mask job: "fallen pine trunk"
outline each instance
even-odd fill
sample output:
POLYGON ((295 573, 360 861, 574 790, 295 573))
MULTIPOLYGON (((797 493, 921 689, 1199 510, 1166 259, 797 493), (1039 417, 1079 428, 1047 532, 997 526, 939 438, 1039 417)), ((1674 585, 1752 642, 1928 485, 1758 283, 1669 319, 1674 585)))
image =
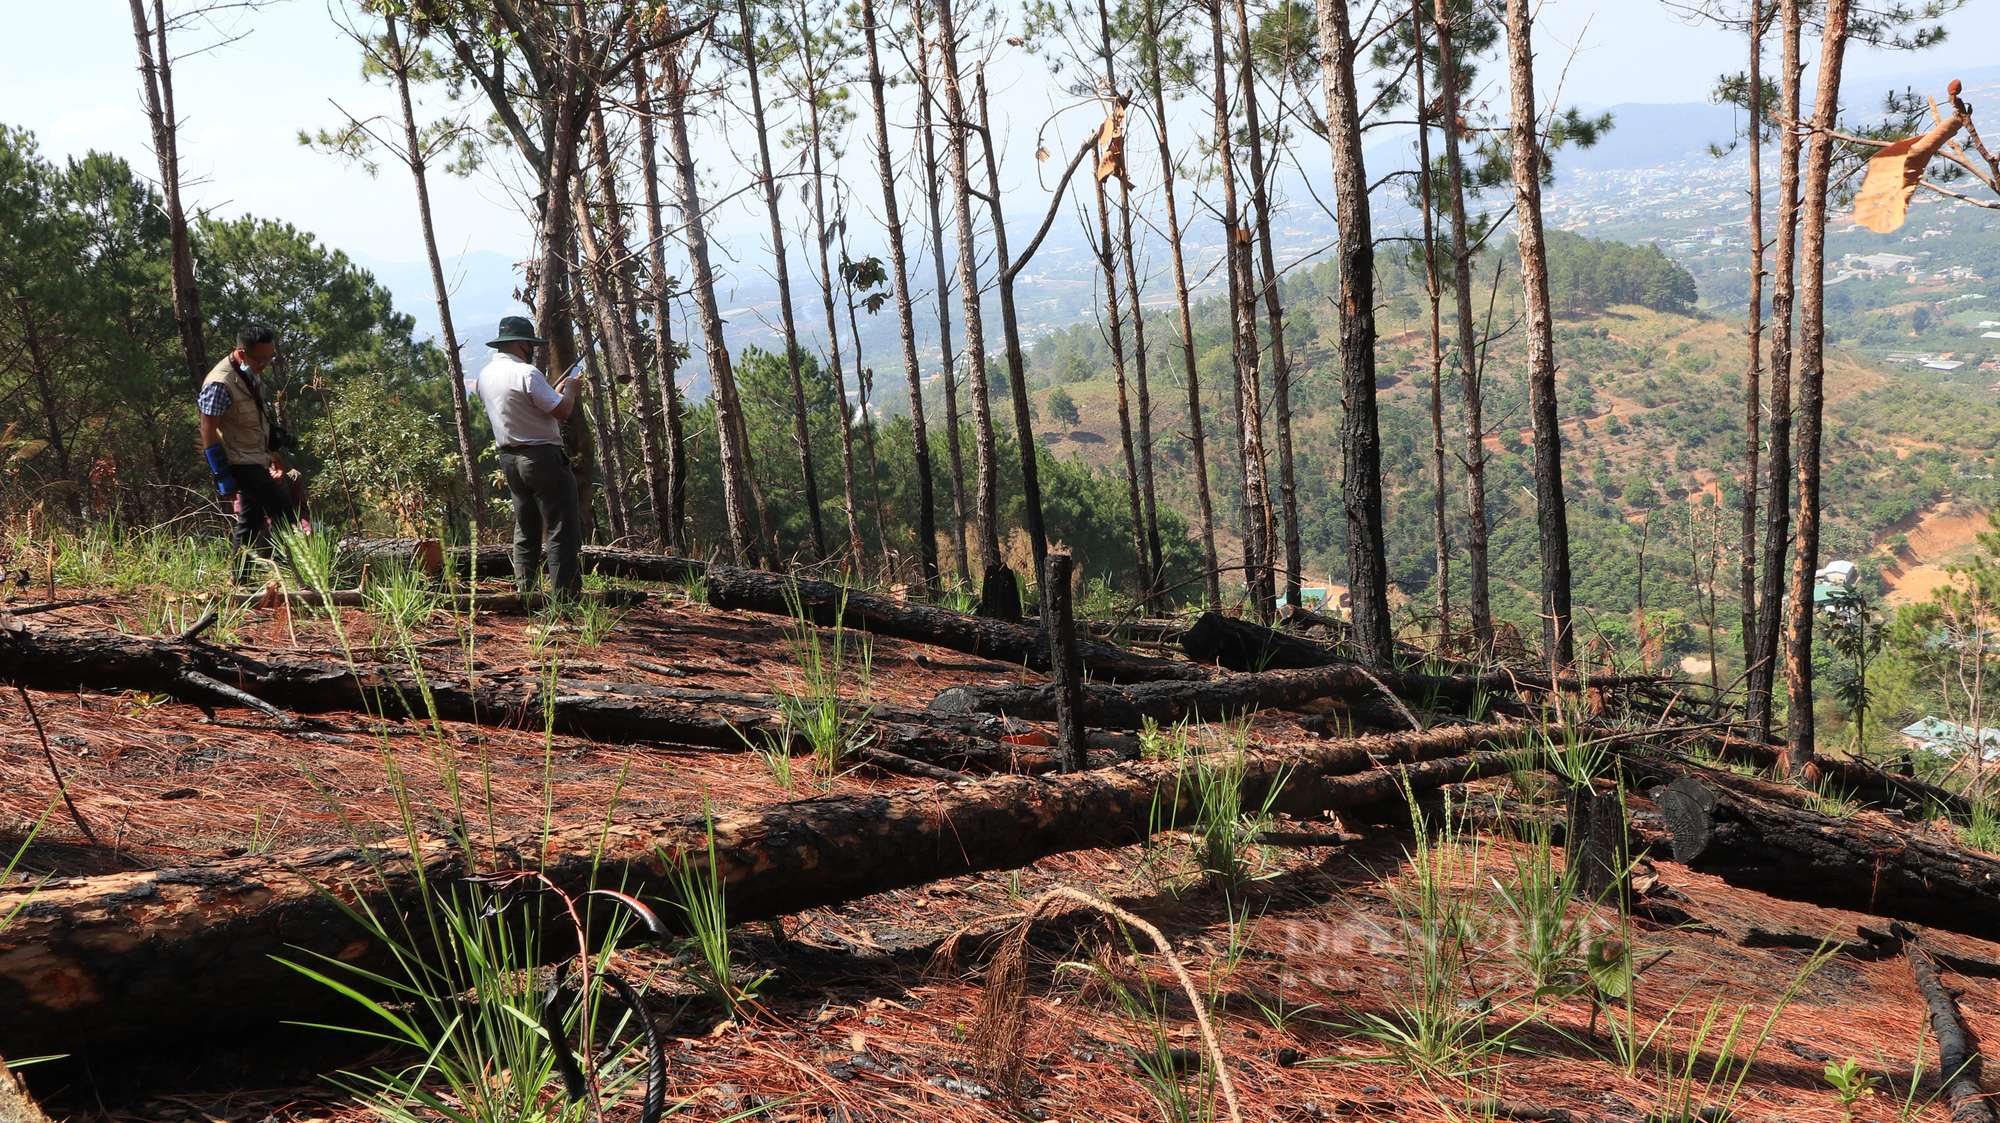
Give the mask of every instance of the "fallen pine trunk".
POLYGON ((1953 1123, 1994 1123, 1995 1113, 1981 1085, 1982 1059, 1975 1041, 1967 1029, 1953 992, 1944 984, 1936 964, 1914 935, 1899 925, 1891 930, 1904 940, 1907 957, 1925 1003, 1937 1045, 1937 1052, 1953 1123))
MULTIPOLYGON (((150 1034, 201 1035, 244 1031, 282 1018, 312 1021, 343 1010, 345 1000, 270 959, 321 954, 361 967, 383 970, 387 957, 317 887, 329 886, 380 911, 418 905, 417 866, 434 887, 450 887, 467 874, 465 850, 443 837, 427 836, 408 845, 293 852, 46 883, 0 939, 0 1055, 81 1050, 150 1034)), ((713 821, 695 817, 586 824, 504 841, 482 860, 511 868, 530 863, 571 891, 602 884, 656 899, 673 897, 670 868, 713 843, 731 922, 773 917, 978 871, 1013 869, 1064 851, 1123 846, 1198 820, 1201 787, 1184 761, 1140 763, 1046 778, 1008 776, 920 790, 848 795, 714 812, 713 821)), ((1245 754, 1241 805, 1263 806, 1272 785, 1281 785, 1269 808, 1300 816, 1404 798, 1407 791, 1505 773, 1527 730, 1464 726, 1444 731, 1325 743, 1309 750, 1245 754)), ((10 907, 28 887, 0 887, 0 911, 10 907)))
POLYGON ((1909 921, 1988 939, 2000 924, 2000 859, 1961 848, 1934 834, 1877 825, 1860 817, 1836 819, 1804 808, 1759 798, 1740 786, 1650 759, 1642 766, 1676 776, 1655 798, 1672 839, 1672 857, 1693 869, 1721 877, 1730 884, 1783 898, 1909 921))
POLYGON ((1337 656, 1325 645, 1298 635, 1209 611, 1202 614, 1178 639, 1190 659, 1206 663, 1213 663, 1231 670, 1251 672, 1322 667, 1337 661, 1337 656))
MULTIPOLYGON (((1138 729, 1147 717, 1164 726, 1180 720, 1210 721, 1262 710, 1294 708, 1303 703, 1329 698, 1367 700, 1381 697, 1383 688, 1400 697, 1448 702, 1463 708, 1482 694, 1501 695, 1520 688, 1548 689, 1548 676, 1506 674, 1437 676, 1400 672, 1366 672, 1358 664, 1344 663, 1307 670, 1277 671, 1220 677, 1192 683, 1164 682, 1122 686, 1088 683, 1084 686, 1083 720, 1095 726, 1138 729)), ((931 712, 941 714, 1002 713, 1025 720, 1054 720, 1054 694, 1048 685, 958 686, 941 691, 929 705, 931 712)), ((1591 686, 1620 686, 1635 681, 1653 681, 1652 676, 1606 676, 1589 679, 1591 686)), ((1573 690, 1577 680, 1561 679, 1557 686, 1573 690)))
MULTIPOLYGON (((1963 819, 1973 814, 1973 803, 1961 795, 1919 779, 1886 770, 1871 762, 1818 755, 1810 762, 1808 778, 1824 786, 1829 795, 1851 798, 1886 808, 1915 809, 1926 818, 1944 812, 1963 819)), ((1697 740, 1718 758, 1752 765, 1767 771, 1778 769, 1784 762, 1782 747, 1726 733, 1699 734, 1697 740)))
MULTIPOLYGON (((431 540, 396 538, 392 539, 344 539, 337 546, 342 556, 353 563, 365 562, 413 564, 435 573, 444 559, 448 559, 460 576, 486 578, 512 578, 511 546, 489 545, 475 548, 455 547, 439 552, 431 540)), ((650 581, 682 583, 700 578, 707 571, 707 563, 699 559, 600 546, 584 546, 580 552, 583 572, 650 581)))
MULTIPOLYGON (((896 600, 828 582, 719 565, 708 567, 708 604, 720 609, 749 610, 784 616, 801 615, 822 627, 841 622, 845 627, 937 646, 1045 672, 1050 668, 1050 644, 1043 630, 937 607, 896 600)), ((1206 670, 1180 661, 1134 654, 1107 643, 1084 641, 1077 645, 1086 671, 1095 678, 1121 682, 1190 681, 1208 678, 1206 670)))

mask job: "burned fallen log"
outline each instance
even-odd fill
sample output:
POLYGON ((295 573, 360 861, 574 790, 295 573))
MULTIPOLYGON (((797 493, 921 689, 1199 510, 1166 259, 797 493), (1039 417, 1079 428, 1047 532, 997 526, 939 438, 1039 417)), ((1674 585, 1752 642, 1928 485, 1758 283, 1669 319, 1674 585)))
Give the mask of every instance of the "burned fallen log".
MULTIPOLYGON (((946 648, 1044 672, 1050 669, 1050 645, 1046 633, 1041 629, 937 607, 905 602, 832 583, 733 567, 710 566, 707 573, 708 603, 715 608, 755 611, 784 616, 800 615, 822 627, 842 623, 845 627, 946 648)), ((1086 671, 1096 679, 1123 682, 1195 681, 1207 678, 1206 670, 1181 661, 1139 655, 1099 641, 1083 641, 1077 645, 1086 671)))
MULTIPOLYGON (((435 574, 448 561, 460 577, 511 578, 513 574, 510 546, 500 545, 439 549, 433 540, 397 538, 393 539, 344 539, 337 546, 341 556, 352 564, 365 562, 409 564, 435 574)), ((584 572, 634 579, 677 584, 699 579, 707 571, 707 563, 700 559, 599 546, 585 546, 580 553, 584 572)))
POLYGON ((1804 808, 1756 797, 1742 787, 1681 767, 1648 760, 1645 767, 1678 775, 1655 797, 1672 840, 1672 858, 1692 868, 1771 896, 1904 920, 1985 938, 2000 925, 2000 859, 1965 849, 1936 834, 1879 825, 1860 816, 1839 820, 1804 808))
MULTIPOLYGON (((343 1008, 343 999, 272 960, 323 955, 363 968, 382 969, 388 958, 322 890, 383 910, 418 908, 419 874, 435 890, 448 890, 469 874, 467 850, 456 840, 428 835, 408 843, 190 862, 186 866, 46 882, 0 939, 0 1054, 74 1051, 152 1034, 237 1034, 282 1018, 312 1022, 343 1008)), ((589 823, 507 840, 477 857, 481 869, 533 866, 569 890, 611 885, 653 899, 674 899, 673 867, 713 847, 731 921, 768 918, 978 871, 1017 868, 1054 853, 1131 844, 1198 820, 1202 787, 1187 760, 1139 763, 1046 778, 1007 776, 914 791, 869 793, 717 811, 707 816, 589 823)), ((1321 744, 1308 750, 1246 754, 1241 765, 1241 802, 1299 816, 1406 798, 1407 791, 1506 773, 1526 732, 1520 728, 1465 727, 1321 744)), ((0 911, 10 907, 26 887, 0 887, 0 911)))
MULTIPOLYGON (((1548 689, 1548 676, 1503 674, 1438 676, 1401 672, 1367 672, 1357 664, 1344 663, 1307 670, 1277 671, 1219 677, 1192 683, 1166 682, 1116 686, 1090 682, 1084 687, 1083 719, 1092 725, 1138 729, 1146 718, 1163 725, 1183 720, 1212 721, 1264 710, 1292 708, 1321 699, 1377 700, 1384 688, 1398 696, 1422 702, 1425 709, 1440 704, 1464 710, 1485 694, 1490 702, 1517 688, 1548 689)), ((957 686, 941 691, 928 707, 939 714, 1002 713, 1025 720, 1054 720, 1054 691, 1047 685, 957 686)), ((1610 676, 1590 679, 1591 685, 1616 686, 1635 681, 1653 681, 1652 676, 1610 676)), ((1575 681, 1558 679, 1559 687, 1573 688, 1575 681)))
POLYGON ((1954 992, 1946 987, 1934 962, 1914 934, 1898 925, 1891 930, 1904 941, 1908 961, 1925 1003, 1937 1045, 1938 1055, 1953 1123, 1995 1123, 1995 1112, 1981 1085, 1982 1058, 1959 1010, 1954 992))
MULTIPOLYGON (((468 676, 463 667, 447 666, 418 675, 404 662, 341 661, 258 654, 206 644, 155 639, 94 630, 47 629, 0 635, 0 682, 47 690, 127 689, 167 695, 202 707, 246 705, 277 716, 345 711, 375 714, 395 720, 430 718, 508 728, 540 728, 546 720, 558 732, 606 742, 656 742, 736 750, 796 739, 769 696, 577 678, 558 678, 550 689, 535 669, 484 671, 468 676)), ((924 717, 921 725, 885 712, 874 723, 884 749, 935 764, 975 759, 996 768, 1005 762, 998 745, 970 725, 924 717)))
POLYGON ((1183 649, 1190 659, 1244 672, 1322 667, 1336 661, 1338 657, 1325 645, 1298 635, 1210 611, 1202 614, 1179 638, 1183 649))

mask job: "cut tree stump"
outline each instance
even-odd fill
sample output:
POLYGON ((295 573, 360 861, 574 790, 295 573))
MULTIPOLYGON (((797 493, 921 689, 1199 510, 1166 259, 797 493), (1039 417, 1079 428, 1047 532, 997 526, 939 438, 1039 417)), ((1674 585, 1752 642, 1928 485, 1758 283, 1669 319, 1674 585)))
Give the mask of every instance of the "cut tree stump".
MULTIPOLYGON (((1147 717, 1162 725, 1184 720, 1212 721, 1269 709, 1291 709, 1308 702, 1331 698, 1367 701, 1380 698, 1382 686, 1400 697, 1446 703, 1462 710, 1483 693, 1499 695, 1521 688, 1547 690, 1548 676, 1506 674, 1437 676, 1398 672, 1367 673, 1356 664, 1344 663, 1307 670, 1277 671, 1219 677, 1193 683, 1161 682, 1122 686, 1088 683, 1084 686, 1083 719, 1093 725, 1117 728, 1139 728, 1147 717)), ((942 714, 1001 713, 1025 720, 1055 720, 1054 689, 1046 685, 958 686, 941 691, 930 704, 930 712, 942 714)), ((1615 686, 1655 681, 1654 676, 1605 676, 1589 680, 1592 686, 1615 686)), ((1557 680, 1560 688, 1574 688, 1574 680, 1557 680)))
POLYGON ((1801 807, 1765 799, 1697 771, 1646 759, 1634 766, 1676 776, 1655 798, 1672 840, 1672 858, 1698 871, 1719 876, 1731 884, 1781 898, 1913 922, 1987 939, 2000 927, 2000 860, 1957 846, 1936 833, 1888 828, 1861 816, 1838 820, 1801 807))
MULTIPOLYGON (((155 1034, 239 1034, 281 1019, 312 1021, 340 1015, 348 1001, 271 959, 325 955, 362 968, 388 970, 386 953, 354 926, 321 888, 381 910, 418 907, 417 863, 431 886, 448 890, 467 874, 467 854, 450 839, 427 834, 413 843, 194 861, 184 866, 56 881, 42 885, 0 942, 0 1055, 76 1051, 155 1034)), ((774 917, 973 872, 1019 868, 1054 853, 1129 845, 1197 819, 1200 797, 1193 760, 1139 763, 1046 778, 1012 776, 906 791, 847 795, 717 811, 712 816, 587 823, 503 841, 479 859, 481 868, 534 865, 564 888, 615 887, 656 900, 673 896, 671 868, 713 846, 732 922, 774 917)), ((1264 806, 1272 785, 1282 785, 1268 807, 1300 817, 1403 798, 1410 791, 1506 773, 1530 729, 1489 727, 1461 728, 1319 744, 1307 750, 1245 754, 1242 776, 1244 806, 1264 806)), ((0 909, 9 908, 28 887, 0 887, 0 909)), ((564 943, 551 934, 545 946, 561 955, 564 943)))
MULTIPOLYGON (((823 627, 839 621, 849 628, 941 647, 1047 673, 1050 668, 1050 643, 1044 629, 884 597, 828 582, 719 565, 708 567, 708 601, 714 608, 757 611, 782 616, 800 615, 823 627)), ((1207 679, 1208 670, 1182 661, 1139 655, 1099 641, 1083 641, 1077 645, 1085 670, 1095 678, 1120 682, 1189 681, 1207 679)))

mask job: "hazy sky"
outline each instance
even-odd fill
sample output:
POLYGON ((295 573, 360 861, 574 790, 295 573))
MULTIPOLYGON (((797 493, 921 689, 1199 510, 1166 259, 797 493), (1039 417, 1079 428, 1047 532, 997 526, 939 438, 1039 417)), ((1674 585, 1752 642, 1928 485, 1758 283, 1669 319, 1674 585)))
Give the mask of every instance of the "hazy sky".
MULTIPOLYGON (((360 81, 357 48, 339 30, 324 0, 278 0, 232 26, 243 38, 212 53, 183 59, 176 75, 188 199, 225 216, 248 212, 292 222, 334 246, 396 262, 421 259, 410 184, 399 164, 386 164, 378 179, 297 144, 297 132, 339 123, 339 105, 360 116, 394 111, 390 92, 360 81)), ((0 4, 13 45, 0 74, 0 123, 35 131, 45 155, 57 158, 95 148, 122 154, 148 176, 154 168, 139 102, 134 43, 126 0, 12 0, 0 4)), ((1740 39, 1705 26, 1690 26, 1655 0, 1547 0, 1540 17, 1538 83, 1552 88, 1568 61, 1564 103, 1681 102, 1702 100, 1716 73, 1742 67, 1740 39)), ((507 185, 515 177, 504 165, 463 182, 436 175, 432 187, 441 247, 449 257, 468 249, 492 250, 516 259, 528 253, 530 234, 507 185)), ((1946 67, 1991 65, 1993 39, 1974 30, 1995 21, 1991 0, 1977 0, 1949 20, 1954 41, 1921 57, 1855 49, 1848 69, 1856 78, 1946 67)), ((1048 100, 1037 59, 1025 58, 1002 105, 1030 105, 1038 121, 1048 100)), ((182 36, 175 50, 187 50, 219 36, 199 29, 182 36)), ((735 162, 726 152, 703 154, 725 168, 735 162)))

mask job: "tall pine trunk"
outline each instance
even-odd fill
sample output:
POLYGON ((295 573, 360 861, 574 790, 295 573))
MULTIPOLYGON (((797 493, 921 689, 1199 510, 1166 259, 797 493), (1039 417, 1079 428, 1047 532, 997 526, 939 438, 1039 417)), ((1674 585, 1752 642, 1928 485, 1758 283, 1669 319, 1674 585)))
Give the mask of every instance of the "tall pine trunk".
POLYGON ((1790 544, 1790 496, 1792 411, 1791 382, 1797 271, 1795 261, 1800 199, 1800 135, 1796 124, 1801 113, 1803 63, 1801 53, 1802 15, 1798 0, 1780 0, 1782 59, 1779 162, 1780 183, 1771 312, 1769 435, 1764 500, 1765 516, 1757 648, 1746 679, 1746 717, 1767 738, 1774 720, 1773 697, 1785 614, 1780 609, 1785 592, 1787 551, 1790 544))
POLYGON ((1512 139, 1511 165, 1515 192, 1528 353, 1528 378, 1534 450, 1534 473, 1541 566, 1541 607, 1545 651, 1552 673, 1560 673, 1574 664, 1574 639, 1571 618, 1571 577, 1557 400, 1553 331, 1542 220, 1540 176, 1543 154, 1533 83, 1531 24, 1527 0, 1509 0, 1506 11, 1512 139))
MULTIPOLYGON (((600 107, 592 109, 592 153, 605 220, 610 262, 599 266, 612 283, 616 293, 615 330, 619 338, 638 421, 641 455, 648 497, 657 523, 666 509, 667 468, 661 451, 661 430, 647 364, 644 360, 638 318, 639 297, 634 272, 636 256, 629 251, 624 208, 617 191, 617 178, 611 160, 609 142, 600 107)), ((614 386, 612 394, 613 418, 618 419, 620 399, 614 386)), ((640 531, 632 518, 628 500, 628 523, 634 535, 640 531)), ((603 328, 606 334, 614 330, 614 324, 603 328)))
POLYGON ((1820 487, 1824 384, 1826 227, 1834 129, 1840 106, 1840 82, 1848 36, 1849 0, 1828 0, 1823 12, 1823 30, 1813 122, 1815 128, 1807 144, 1801 220, 1803 232, 1799 273, 1799 407, 1797 461, 1797 527, 1787 610, 1788 764, 1794 775, 1802 771, 1816 754, 1812 651, 1814 615, 1813 594, 1819 549, 1821 505, 1820 487))
MULTIPOLYGON (((441 333, 451 379, 454 427, 460 454, 460 464, 466 483, 475 542, 482 538, 486 527, 486 511, 472 438, 463 359, 453 324, 449 295, 437 247, 427 183, 426 159, 416 123, 409 83, 410 59, 405 53, 398 32, 396 15, 385 15, 387 54, 397 86, 405 133, 405 149, 416 192, 427 263, 430 270, 441 333)), ((177 201, 177 187, 172 198, 177 201)))
POLYGON ((955 571, 961 584, 969 587, 975 584, 968 563, 967 534, 969 505, 966 492, 959 409, 957 405, 957 364, 951 343, 950 282, 944 251, 941 180, 932 111, 936 96, 930 66, 931 44, 926 38, 923 3, 913 5, 918 40, 917 105, 918 127, 935 292, 945 424, 953 510, 951 533, 955 571))
POLYGON ((971 208, 970 128, 960 77, 957 30, 951 0, 934 0, 939 25, 935 45, 940 52, 953 202, 958 247, 958 281, 963 309, 969 387, 972 397, 977 485, 976 539, 982 579, 993 577, 1001 562, 998 534, 998 495, 997 458, 992 423, 975 223, 971 208))
POLYGON ((1423 237, 1421 245, 1425 266, 1425 282, 1430 318, 1430 414, 1434 478, 1433 513, 1436 565, 1436 600, 1439 622, 1438 649, 1443 652, 1451 636, 1450 559, 1447 507, 1446 450, 1444 441, 1442 387, 1443 360, 1441 279, 1438 264, 1438 246, 1435 227, 1433 172, 1430 145, 1430 111, 1426 88, 1422 0, 1411 0, 1412 62, 1420 169, 1419 178, 1423 237))
POLYGON ((203 326, 193 266, 188 225, 181 197, 181 180, 178 164, 178 119, 174 105, 171 58, 168 47, 164 0, 154 0, 150 21, 143 0, 129 0, 143 81, 142 88, 169 226, 170 272, 170 298, 185 367, 192 385, 199 386, 209 372, 203 326))
POLYGON ((775 279, 778 286, 784 349, 792 401, 793 439, 803 482, 802 498, 807 510, 815 560, 829 557, 810 437, 801 366, 802 355, 799 348, 786 245, 760 79, 756 35, 748 0, 737 0, 743 40, 742 50, 748 79, 759 160, 757 169, 759 191, 767 211, 775 279))
POLYGON ((1762 313, 1765 254, 1761 159, 1764 112, 1761 64, 1764 0, 1751 0, 1747 29, 1749 41, 1747 103, 1750 174, 1750 209, 1747 221, 1752 262, 1746 329, 1747 359, 1744 386, 1745 459, 1741 480, 1742 491, 1740 567, 1741 622, 1745 667, 1753 666, 1757 658, 1758 615, 1757 596, 1757 516, 1758 510, 1763 317, 1762 313))
POLYGON ((1197 500, 1196 531, 1202 543, 1205 603, 1211 608, 1220 607, 1220 565, 1215 542, 1213 512, 1200 385, 1194 343, 1189 286, 1175 184, 1175 164, 1169 140, 1165 88, 1160 52, 1165 30, 1160 19, 1159 0, 1143 0, 1147 34, 1148 82, 1161 167, 1162 186, 1173 275, 1188 405, 1188 433, 1197 500))
POLYGON ((1320 7, 1318 31, 1325 73, 1339 244, 1339 324, 1344 399, 1342 496, 1347 521, 1350 595, 1354 645, 1363 662, 1390 667, 1394 656, 1394 634, 1389 612, 1382 509, 1381 453, 1376 391, 1373 246, 1355 74, 1356 50, 1345 0, 1329 0, 1320 7))
POLYGON ((753 499, 748 482, 746 450, 733 371, 716 294, 703 208, 687 125, 686 83, 677 54, 666 57, 664 91, 671 149, 679 180, 679 197, 692 269, 692 286, 698 308, 716 408, 727 530, 733 555, 738 565, 758 565, 760 545, 753 499))
MULTIPOLYGON (((1097 221, 1095 248, 1105 292, 1106 331, 1111 350, 1130 531, 1134 550, 1135 588, 1140 603, 1146 602, 1152 584, 1128 391, 1126 357, 1116 254, 1114 249, 1108 199, 1103 175, 1093 174, 1094 198, 1097 221)), ((1108 15, 1102 0, 1099 6, 1108 111, 1115 115, 1124 112, 1112 66, 1108 15)), ((1104 140, 1104 130, 1099 130, 1099 167, 1109 156, 1104 140)))
POLYGON ((1459 17, 1450 10, 1451 0, 1436 0, 1435 20, 1440 68, 1441 100, 1445 117, 1445 155, 1451 209, 1453 281, 1465 423, 1463 463, 1466 471, 1467 518, 1465 535, 1469 572, 1468 614, 1477 657, 1481 663, 1491 662, 1495 650, 1490 595, 1489 538, 1486 496, 1482 372, 1472 298, 1471 257, 1466 209, 1465 173, 1460 146, 1463 91, 1451 37, 1459 17))
POLYGON ((1229 274, 1237 387, 1238 443, 1243 489, 1239 502, 1244 541, 1246 586, 1256 618, 1269 622, 1273 612, 1270 525, 1266 515, 1269 505, 1261 431, 1261 348, 1256 329, 1255 286, 1250 260, 1250 234, 1241 221, 1233 154, 1233 138, 1228 115, 1225 34, 1220 0, 1210 0, 1208 11, 1211 32, 1214 93, 1214 135, 1221 174, 1226 255, 1229 274))
POLYGON ((1025 250, 1018 262, 1011 257, 1002 207, 1002 194, 998 168, 998 145, 987 111, 987 88, 982 67, 975 80, 988 189, 1005 358, 1021 463, 1024 516, 1037 575, 1044 573, 1048 550, 1039 479, 1038 453, 1029 408, 1023 348, 1015 302, 1015 277, 1040 243, 1039 237, 1025 250))
POLYGON ((918 491, 918 534, 922 569, 912 592, 921 599, 939 584, 932 463, 922 390, 922 376, 917 350, 913 304, 908 285, 908 266, 895 179, 884 94, 885 80, 879 63, 874 0, 862 0, 862 21, 866 41, 878 163, 883 193, 883 218, 889 241, 893 290, 910 402, 912 429, 912 453, 918 491))
MULTIPOLYGON (((598 473, 602 481, 608 517, 614 540, 623 540, 630 534, 630 530, 622 493, 623 470, 616 457, 616 430, 607 411, 605 383, 609 380, 599 364, 597 341, 591 325, 592 316, 578 316, 574 322, 581 336, 582 361, 589 376, 588 395, 582 399, 597 436, 595 443, 598 473)), ((573 265, 569 275, 572 293, 583 285, 583 277, 573 265)), ((623 364, 614 357, 606 360, 612 371, 611 378, 617 378, 623 364)), ((587 246, 590 242, 588 223, 579 223, 587 246)), ((591 292, 593 299, 598 298, 599 291, 592 285, 591 292)))
MULTIPOLYGON (((1285 344, 1284 318, 1270 217, 1269 190, 1272 169, 1267 169, 1256 86, 1253 47, 1245 0, 1235 0, 1239 57, 1239 76, 1248 140, 1251 196, 1262 275, 1261 286, 1270 343, 1274 415, 1277 431, 1284 562, 1283 598, 1286 604, 1300 605, 1302 554, 1291 427, 1290 370, 1285 344)), ((1268 489, 1263 496, 1266 534, 1273 535, 1268 489)), ((1277 547, 1274 542, 1269 548, 1274 561, 1277 547)))
POLYGON ((676 364, 672 351, 669 297, 666 287, 665 237, 660 195, 650 84, 644 66, 644 51, 634 56, 635 109, 639 128, 646 207, 655 354, 660 383, 664 429, 662 436, 666 485, 659 501, 658 516, 664 551, 678 554, 684 547, 684 502, 686 462, 679 394, 675 379, 676 364))

